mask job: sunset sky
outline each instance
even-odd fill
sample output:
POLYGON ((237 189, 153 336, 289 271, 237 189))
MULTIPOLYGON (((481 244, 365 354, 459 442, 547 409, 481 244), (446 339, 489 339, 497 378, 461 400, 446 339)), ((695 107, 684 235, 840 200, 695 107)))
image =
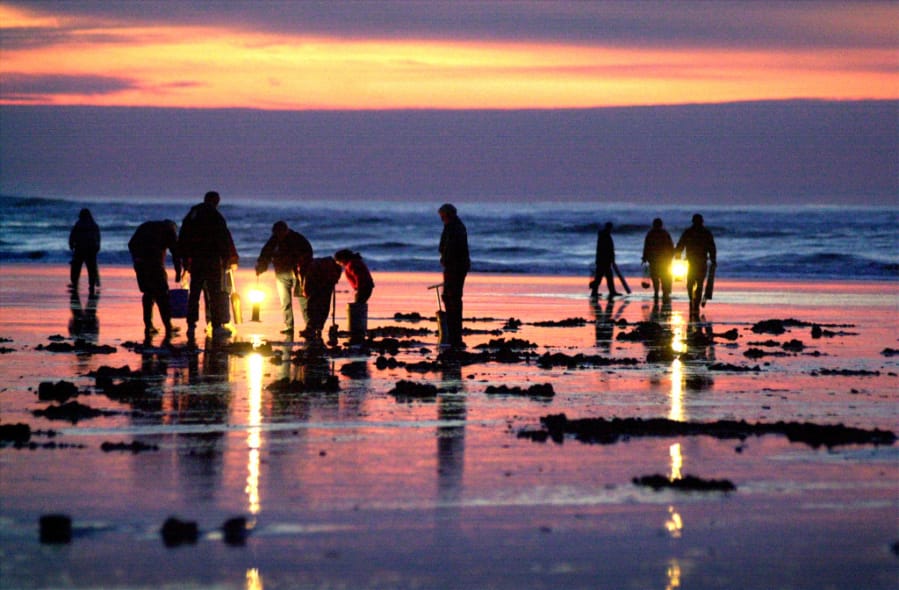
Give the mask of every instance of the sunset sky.
MULTIPOLYGON (((899 100, 899 4, 888 2, 513 2, 367 1, 361 2, 229 1, 1 1, 0 117, 16 131, 20 106, 91 107, 147 107, 177 109, 245 109, 269 111, 376 111, 414 109, 471 111, 589 109, 609 107, 648 107, 805 99, 846 102, 899 100)), ((12 137, 1 129, 4 170, 0 170, 1 191, 65 192, 63 187, 32 182, 10 154, 12 137)), ((603 189, 586 182, 585 191, 603 189)))

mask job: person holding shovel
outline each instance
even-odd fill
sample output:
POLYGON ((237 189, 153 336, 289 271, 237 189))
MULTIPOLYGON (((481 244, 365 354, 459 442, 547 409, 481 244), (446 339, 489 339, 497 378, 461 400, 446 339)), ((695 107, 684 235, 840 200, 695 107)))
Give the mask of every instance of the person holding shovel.
POLYGON ((443 270, 443 290, 442 297, 446 311, 448 339, 449 346, 460 348, 464 346, 462 335, 463 290, 465 280, 471 265, 466 227, 458 216, 456 207, 447 202, 437 210, 444 226, 439 244, 440 260, 443 270))

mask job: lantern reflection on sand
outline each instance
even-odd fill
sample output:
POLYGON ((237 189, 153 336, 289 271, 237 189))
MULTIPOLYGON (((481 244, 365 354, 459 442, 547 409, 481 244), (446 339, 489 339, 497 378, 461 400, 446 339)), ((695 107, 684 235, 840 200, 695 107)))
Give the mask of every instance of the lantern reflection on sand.
POLYGON ((246 579, 245 590, 263 590, 264 586, 261 574, 257 568, 251 568, 246 571, 246 579))
POLYGON ((261 436, 261 403, 263 368, 263 357, 257 353, 247 355, 248 402, 247 431, 247 440, 248 452, 246 493, 248 502, 248 509, 251 515, 257 515, 261 508, 259 492, 261 436))
POLYGON ((681 568, 679 562, 675 559, 671 559, 666 570, 667 581, 666 590, 675 590, 681 586, 680 582, 681 578, 681 568))

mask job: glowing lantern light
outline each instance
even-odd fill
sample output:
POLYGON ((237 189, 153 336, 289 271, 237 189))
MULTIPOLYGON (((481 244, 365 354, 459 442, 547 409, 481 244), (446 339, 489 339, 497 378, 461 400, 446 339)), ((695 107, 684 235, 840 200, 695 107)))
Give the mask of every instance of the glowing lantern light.
POLYGON ((249 290, 248 294, 248 298, 252 306, 251 322, 260 322, 260 310, 261 304, 265 298, 265 293, 257 287, 249 290))
POLYGON ((687 274, 688 268, 688 264, 686 260, 678 259, 672 260, 671 269, 671 273, 674 280, 684 280, 687 274))

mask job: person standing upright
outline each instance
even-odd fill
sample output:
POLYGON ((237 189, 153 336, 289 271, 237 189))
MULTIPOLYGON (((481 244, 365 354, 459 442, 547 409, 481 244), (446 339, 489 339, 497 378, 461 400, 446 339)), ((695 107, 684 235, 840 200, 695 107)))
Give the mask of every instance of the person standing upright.
POLYGON ((309 323, 308 308, 300 280, 313 258, 313 249, 310 243, 302 234, 290 229, 285 221, 277 221, 272 228, 272 235, 263 247, 257 260, 255 268, 257 277, 265 272, 270 264, 274 266, 276 285, 285 327, 280 332, 294 336, 294 316, 292 302, 294 294, 300 296, 300 306, 305 325, 309 323))
POLYGON ((658 302, 660 287, 662 292, 663 302, 669 303, 673 279, 670 268, 674 253, 674 243, 668 231, 663 228, 663 222, 661 218, 655 218, 652 223, 652 227, 645 237, 642 258, 642 262, 647 263, 649 267, 649 273, 654 292, 654 300, 658 302))
POLYGON ((69 238, 69 246, 72 253, 70 268, 70 281, 69 288, 77 291, 82 265, 87 267, 90 294, 94 292, 100 285, 97 261, 97 257, 101 244, 100 230, 93 218, 89 209, 84 208, 80 211, 78 220, 72 227, 69 238))
POLYGON ((176 223, 170 219, 162 221, 148 221, 139 226, 128 243, 128 248, 131 255, 139 288, 142 294, 142 306, 145 338, 150 338, 156 331, 152 324, 153 305, 156 304, 164 326, 165 334, 164 341, 169 341, 173 334, 165 260, 167 250, 171 252, 175 269, 175 282, 180 281, 182 269, 177 249, 178 236, 176 223))
POLYGON ((203 202, 194 206, 183 220, 178 240, 178 249, 183 262, 184 269, 190 273, 190 280, 188 304, 188 339, 192 341, 199 316, 199 300, 202 292, 205 296, 207 322, 211 324, 213 336, 220 337, 230 335, 225 325, 230 319, 225 282, 227 270, 238 264, 238 255, 225 219, 217 209, 220 199, 219 193, 212 191, 206 193, 203 202))
POLYGON ((463 292, 465 280, 471 264, 466 227, 458 216, 456 207, 451 204, 447 203, 438 208, 438 213, 444 225, 439 245, 440 261, 443 268, 443 289, 442 298, 445 307, 447 320, 448 343, 454 347, 463 347, 462 334, 463 292))
POLYGON ((621 295, 615 289, 613 273, 613 264, 615 264, 615 252, 614 243, 611 233, 613 226, 612 222, 607 222, 602 229, 598 232, 597 239, 595 261, 595 275, 590 284, 591 290, 591 296, 595 298, 598 294, 598 290, 603 278, 605 278, 609 292, 609 299, 621 295))
POLYGON ((686 286, 690 304, 690 319, 698 318, 700 305, 704 291, 704 284, 710 263, 714 269, 717 265, 717 254, 715 242, 712 234, 704 225, 703 215, 697 213, 692 216, 692 225, 683 232, 675 247, 675 254, 679 258, 685 250, 688 264, 686 280, 686 286))

